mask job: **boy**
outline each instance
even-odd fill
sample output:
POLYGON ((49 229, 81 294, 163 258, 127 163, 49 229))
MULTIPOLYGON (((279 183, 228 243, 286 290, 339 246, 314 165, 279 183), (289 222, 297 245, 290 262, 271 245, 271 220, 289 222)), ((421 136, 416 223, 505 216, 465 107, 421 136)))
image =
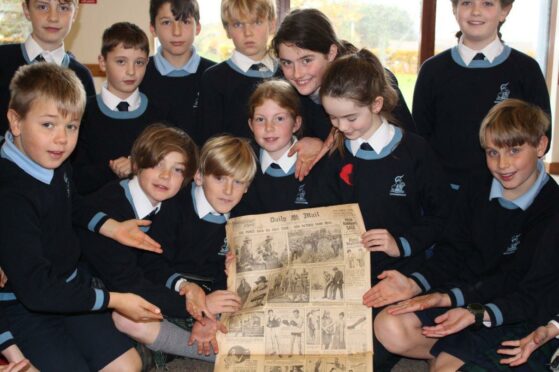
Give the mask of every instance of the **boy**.
POLYGON ((509 99, 494 106, 482 123, 479 136, 492 177, 485 175, 474 177, 461 196, 460 203, 443 242, 437 248, 433 257, 419 270, 406 277, 395 271, 384 272, 379 277, 382 281, 365 294, 364 303, 369 306, 379 307, 437 288, 434 292, 404 302, 383 311, 375 321, 375 334, 387 349, 397 354, 425 359, 434 359, 435 370, 446 368, 458 368, 466 361, 486 366, 492 363, 484 359, 483 352, 494 347, 493 343, 514 330, 508 324, 529 320, 535 311, 533 303, 529 299, 530 288, 535 285, 531 279, 542 235, 559 209, 559 188, 553 179, 546 173, 540 158, 544 155, 548 140, 545 134, 550 121, 540 108, 516 99, 509 99), (437 340, 473 324, 477 327, 492 327, 475 332, 468 330, 437 340), (458 307, 447 312, 444 307, 458 307))
POLYGON ((95 89, 90 71, 76 60, 72 54, 66 52, 64 48, 64 39, 68 34, 77 15, 78 7, 78 0, 25 0, 22 4, 24 14, 27 20, 31 22, 32 32, 23 44, 10 44, 0 46, 0 53, 2 60, 0 67, 0 114, 0 135, 4 135, 9 126, 5 115, 7 111, 9 99, 9 83, 15 72, 20 66, 41 61, 51 62, 61 66, 70 68, 77 74, 84 86, 87 95, 95 95, 95 89))
POLYGON ((91 288, 88 278, 77 268, 80 252, 72 229, 73 215, 77 210, 71 206, 76 194, 72 188, 70 169, 66 161, 76 146, 80 121, 85 105, 85 92, 80 81, 72 71, 55 65, 42 63, 22 67, 16 73, 10 86, 11 96, 7 116, 11 127, 0 149, 0 202, 8 213, 0 215, 0 265, 9 279, 0 294, 0 306, 23 353, 42 371, 63 370, 73 371, 106 370, 139 370, 141 362, 129 340, 115 329, 109 312, 104 310, 111 308, 134 320, 161 320, 160 310, 139 296, 91 288))
POLYGON ((200 143, 212 136, 224 132, 248 138, 252 137, 249 129, 246 124, 248 119, 247 103, 251 94, 258 83, 275 75, 279 64, 268 54, 268 41, 275 29, 276 24, 275 1, 271 0, 222 0, 221 7, 221 14, 222 22, 228 37, 232 40, 235 48, 231 58, 208 69, 202 77, 200 95, 200 119, 199 123, 200 143))
MULTIPOLYGON (((146 128, 134 143, 131 153, 133 172, 132 178, 120 181, 115 180, 87 198, 87 202, 115 218, 124 220, 138 218, 154 220, 158 218, 158 212, 167 207, 167 200, 175 196, 182 186, 190 180, 197 168, 197 147, 188 135, 180 129, 154 124, 146 128)), ((166 316, 176 318, 187 318, 187 311, 195 313, 197 318, 201 318, 200 312, 205 311, 210 316, 205 304, 205 295, 202 289, 192 282, 184 282, 175 292, 160 284, 155 284, 145 278, 143 271, 138 264, 138 252, 94 233, 97 227, 106 217, 106 213, 98 213, 89 223, 91 232, 84 230, 78 231, 85 259, 92 267, 94 275, 99 278, 107 289, 135 293, 158 305, 166 316), (185 300, 181 295, 187 299, 185 308, 185 300)), ((146 344, 149 349, 183 356, 198 357, 196 350, 187 348, 184 340, 190 339, 190 333, 168 322, 134 323, 113 315, 118 328, 131 336, 138 341, 146 344)))
POLYGON ((136 25, 126 22, 114 24, 103 32, 101 54, 99 58, 99 64, 102 71, 106 72, 107 79, 99 95, 88 98, 78 145, 74 161, 76 187, 81 194, 88 194, 97 190, 111 180, 126 177, 131 173, 130 152, 133 142, 143 129, 153 122, 160 121, 166 116, 161 108, 151 102, 138 88, 144 76, 148 62, 149 44, 146 34, 136 25))
POLYGON ((201 75, 206 69, 216 63, 199 56, 193 44, 195 38, 201 31, 199 8, 197 0, 150 0, 150 29, 153 36, 157 37, 161 45, 156 54, 150 59, 145 76, 140 86, 140 90, 150 99, 169 107, 169 121, 184 130, 195 139, 195 125, 201 75))

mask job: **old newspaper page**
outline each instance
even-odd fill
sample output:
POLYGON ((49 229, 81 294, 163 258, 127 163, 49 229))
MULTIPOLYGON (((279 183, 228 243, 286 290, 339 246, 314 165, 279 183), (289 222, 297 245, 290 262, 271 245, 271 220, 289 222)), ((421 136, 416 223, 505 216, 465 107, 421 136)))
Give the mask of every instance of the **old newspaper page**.
POLYGON ((220 351, 214 371, 255 372, 323 372, 342 371, 365 372, 372 371, 372 317, 370 309, 362 305, 362 296, 370 286, 370 256, 360 243, 360 237, 365 230, 358 204, 350 204, 329 207, 248 216, 231 219, 227 226, 227 241, 237 256, 236 264, 229 268, 228 288, 238 293, 243 303, 241 311, 222 319, 230 333, 218 335, 220 351))

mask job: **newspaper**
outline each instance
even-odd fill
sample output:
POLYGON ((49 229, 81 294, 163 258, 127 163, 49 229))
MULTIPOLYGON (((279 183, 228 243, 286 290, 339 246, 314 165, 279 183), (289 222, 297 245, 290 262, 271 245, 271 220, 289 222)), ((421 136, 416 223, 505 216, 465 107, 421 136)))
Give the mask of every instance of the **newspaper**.
POLYGON ((231 219, 227 225, 227 241, 236 254, 236 262, 229 267, 228 288, 238 294, 242 301, 241 311, 221 318, 230 332, 218 335, 220 351, 215 366, 215 371, 254 372, 321 372, 342 371, 365 372, 372 371, 372 311, 362 304, 362 296, 370 286, 370 259, 360 240, 365 228, 357 203, 329 207, 247 216, 231 219))

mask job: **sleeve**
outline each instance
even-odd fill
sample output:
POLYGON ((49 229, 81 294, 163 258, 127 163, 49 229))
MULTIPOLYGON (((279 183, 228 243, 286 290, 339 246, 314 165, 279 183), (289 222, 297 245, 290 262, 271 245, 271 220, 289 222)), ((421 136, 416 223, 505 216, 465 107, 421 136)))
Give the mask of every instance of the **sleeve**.
POLYGON ((0 351, 4 350, 10 346, 15 344, 15 340, 13 335, 10 331, 9 326, 9 324, 6 318, 0 312, 0 351))
POLYGON ((416 126, 417 132, 419 134, 428 140, 434 129, 436 118, 436 101, 433 95, 433 85, 431 76, 429 72, 430 66, 430 62, 429 60, 424 63, 419 72, 414 91, 412 112, 414 121, 416 126))
POLYGON ((72 199, 72 221, 74 226, 83 228, 98 233, 102 225, 111 217, 101 210, 103 204, 95 194, 91 194, 86 197, 81 196, 76 190, 71 167, 68 167, 70 175, 70 183, 72 199))
POLYGON ((385 71, 391 85, 395 90, 398 96, 398 102, 392 113, 397 122, 395 122, 405 130, 413 133, 417 132, 415 124, 411 113, 407 105, 404 97, 399 87, 398 81, 395 75, 389 70, 385 68, 385 71))
POLYGON ((10 194, 0 196, 0 202, 6 210, 12 211, 8 214, 0 213, 0 265, 10 279, 9 286, 13 291, 16 297, 24 306, 33 311, 61 313, 70 313, 101 310, 106 309, 109 301, 109 295, 106 291, 89 287, 76 280, 68 282, 57 274, 52 264, 42 251, 44 243, 41 238, 40 220, 35 206, 22 196, 10 194))
POLYGON ((224 110, 224 98, 222 93, 218 88, 220 82, 216 82, 216 72, 212 67, 202 75, 200 83, 200 91, 198 115, 198 127, 195 132, 197 138, 198 144, 203 145, 210 137, 223 132, 225 127, 223 114, 224 110))
POLYGON ((86 94, 86 96, 95 96, 96 94, 95 86, 91 72, 87 67, 86 68, 85 66, 86 74, 82 80, 86 94))

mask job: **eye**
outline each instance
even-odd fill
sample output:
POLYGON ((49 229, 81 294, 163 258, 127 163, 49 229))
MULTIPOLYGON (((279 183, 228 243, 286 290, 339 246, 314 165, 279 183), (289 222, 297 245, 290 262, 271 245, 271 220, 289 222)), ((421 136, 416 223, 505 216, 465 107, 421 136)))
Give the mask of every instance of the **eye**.
POLYGON ((45 128, 50 129, 54 127, 54 124, 51 122, 45 122, 40 125, 45 128))
POLYGON ((511 153, 509 154, 515 155, 521 152, 521 148, 517 146, 513 147, 511 147, 509 151, 511 153))
POLYGON ((173 173, 178 174, 182 176, 184 176, 185 170, 185 168, 177 166, 178 167, 173 167, 173 173))
POLYGON ((291 66, 292 62, 288 60, 280 59, 280 63, 282 67, 286 67, 291 66))
POLYGON ((286 115, 282 114, 283 115, 279 115, 275 117, 275 121, 279 123, 280 123, 284 122, 287 118, 286 115))
POLYGON ((354 122, 357 118, 357 116, 355 115, 350 115, 352 116, 348 116, 347 119, 350 122, 354 122))
POLYGON ((245 182, 240 180, 234 180, 235 185, 242 186, 246 185, 245 184, 245 182))
POLYGON ((136 60, 136 65, 140 66, 144 66, 146 64, 146 60, 144 59, 140 59, 136 60))
POLYGON ((171 25, 171 21, 167 19, 163 20, 159 23, 163 26, 166 26, 171 25))
POLYGON ((256 20, 254 23, 256 26, 259 26, 263 24, 265 22, 261 19, 256 20))
POLYGON ((490 1, 487 1, 483 2, 483 5, 487 7, 491 7, 495 4, 494 3, 490 1))
POLYGON ((494 157, 498 156, 498 152, 496 150, 492 149, 487 149, 486 152, 486 156, 490 157, 494 157))
POLYGON ((71 4, 59 4, 58 9, 59 11, 64 12, 68 12, 72 10, 72 8, 71 4))
POLYGON ((189 18, 183 21, 183 23, 187 25, 191 24, 193 23, 191 19, 189 18))
POLYGON ((49 6, 50 5, 46 4, 39 3, 38 5, 37 3, 35 8, 40 11, 45 12, 49 10, 49 6))
POLYGON ((258 117, 255 117, 253 121, 257 123, 263 123, 265 121, 264 117, 260 116, 256 116, 258 117))
POLYGON ((78 130, 79 129, 79 125, 72 123, 68 124, 67 123, 66 127, 68 130, 73 132, 78 130))
POLYGON ((126 60, 121 58, 119 58, 115 60, 115 63, 119 65, 123 65, 126 64, 126 60))
POLYGON ((302 61, 303 65, 307 65, 313 62, 313 58, 309 57, 306 57, 302 59, 302 61))
POLYGON ((233 28, 238 29, 242 28, 243 27, 243 23, 241 22, 240 22, 236 21, 238 22, 233 22, 232 25, 233 28))

